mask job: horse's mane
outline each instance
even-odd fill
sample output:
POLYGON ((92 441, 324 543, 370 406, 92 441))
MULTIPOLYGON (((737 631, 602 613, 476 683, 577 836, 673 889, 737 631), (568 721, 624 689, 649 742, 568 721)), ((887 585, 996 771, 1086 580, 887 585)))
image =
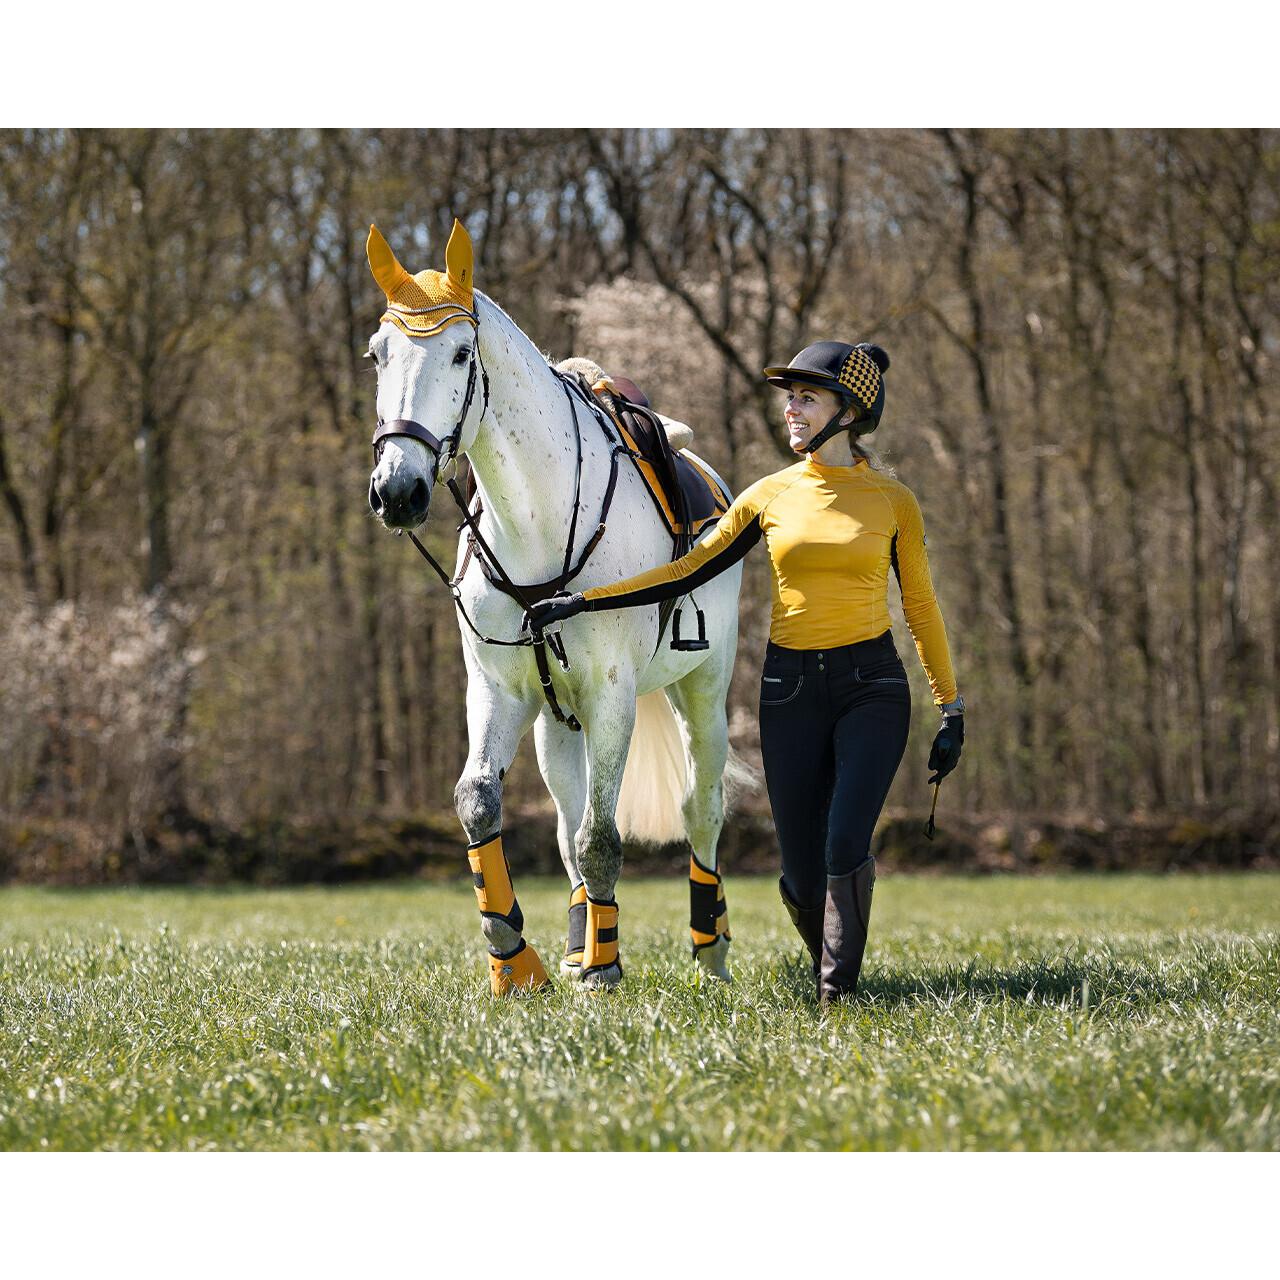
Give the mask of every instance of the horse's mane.
MULTIPOLYGON (((483 299, 527 346, 541 357, 550 368, 569 377, 582 376, 590 387, 595 388, 612 414, 618 410, 614 398, 617 393, 607 372, 596 361, 580 356, 570 357, 557 363, 547 352, 540 352, 511 316, 488 295, 476 289, 476 296, 483 299)), ((684 423, 661 414, 656 414, 665 431, 672 449, 677 450, 692 448, 694 436, 693 429, 684 423)))

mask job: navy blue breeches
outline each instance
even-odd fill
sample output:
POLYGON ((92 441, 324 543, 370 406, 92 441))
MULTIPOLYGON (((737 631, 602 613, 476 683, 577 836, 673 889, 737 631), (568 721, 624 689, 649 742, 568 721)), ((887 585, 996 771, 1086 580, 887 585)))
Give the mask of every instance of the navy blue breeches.
POLYGON ((825 901, 827 876, 851 873, 869 856, 872 833, 903 755, 908 737, 911 704, 907 677, 888 630, 875 639, 827 651, 786 649, 769 643, 762 675, 760 705, 761 746, 770 802, 781 849, 782 872, 790 897, 801 907, 818 907, 825 901))

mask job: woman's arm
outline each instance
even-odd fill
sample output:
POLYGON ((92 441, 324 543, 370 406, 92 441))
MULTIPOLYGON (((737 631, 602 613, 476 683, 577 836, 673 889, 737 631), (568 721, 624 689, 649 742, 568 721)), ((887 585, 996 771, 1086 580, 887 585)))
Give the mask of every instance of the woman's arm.
POLYGON ((563 594, 535 603, 526 614, 524 626, 543 626, 584 612, 648 605, 688 594, 741 560, 762 536, 760 517, 771 498, 785 486, 776 475, 759 480, 740 495, 720 519, 710 535, 681 558, 626 579, 581 593, 563 594))
POLYGON ((914 495, 904 485, 894 503, 899 527, 892 541, 891 561, 900 586, 905 616, 922 664, 930 683, 935 703, 942 709, 956 701, 957 691, 945 627, 932 584, 927 557, 922 513, 914 495))
POLYGON ((722 517, 708 538, 694 547, 682 558, 616 583, 583 592, 586 609, 594 611, 652 604, 684 595, 711 580, 742 559, 762 536, 758 510, 738 509, 739 499, 722 517))

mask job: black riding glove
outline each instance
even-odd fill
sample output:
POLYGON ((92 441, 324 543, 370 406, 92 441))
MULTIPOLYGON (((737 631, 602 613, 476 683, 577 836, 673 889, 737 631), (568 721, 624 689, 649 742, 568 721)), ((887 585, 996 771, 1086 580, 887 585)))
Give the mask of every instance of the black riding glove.
POLYGON ((582 593, 572 593, 560 592, 554 596, 534 603, 524 615, 522 622, 522 630, 542 629, 555 622, 573 617, 589 608, 582 593))
POLYGON ((962 713, 944 717, 943 724, 933 742, 928 761, 928 768, 935 771, 928 779, 929 784, 938 783, 954 769, 960 758, 964 739, 964 721, 962 713))

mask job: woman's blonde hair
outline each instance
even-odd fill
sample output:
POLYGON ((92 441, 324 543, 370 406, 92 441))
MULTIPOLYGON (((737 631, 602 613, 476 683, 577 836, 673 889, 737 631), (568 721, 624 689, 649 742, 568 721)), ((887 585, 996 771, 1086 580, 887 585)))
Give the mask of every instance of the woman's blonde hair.
POLYGON ((861 458, 867 462, 871 469, 892 477, 896 475, 895 468, 885 461, 881 454, 861 441, 866 437, 861 437, 851 428, 849 432, 849 442, 851 451, 856 458, 861 458))

